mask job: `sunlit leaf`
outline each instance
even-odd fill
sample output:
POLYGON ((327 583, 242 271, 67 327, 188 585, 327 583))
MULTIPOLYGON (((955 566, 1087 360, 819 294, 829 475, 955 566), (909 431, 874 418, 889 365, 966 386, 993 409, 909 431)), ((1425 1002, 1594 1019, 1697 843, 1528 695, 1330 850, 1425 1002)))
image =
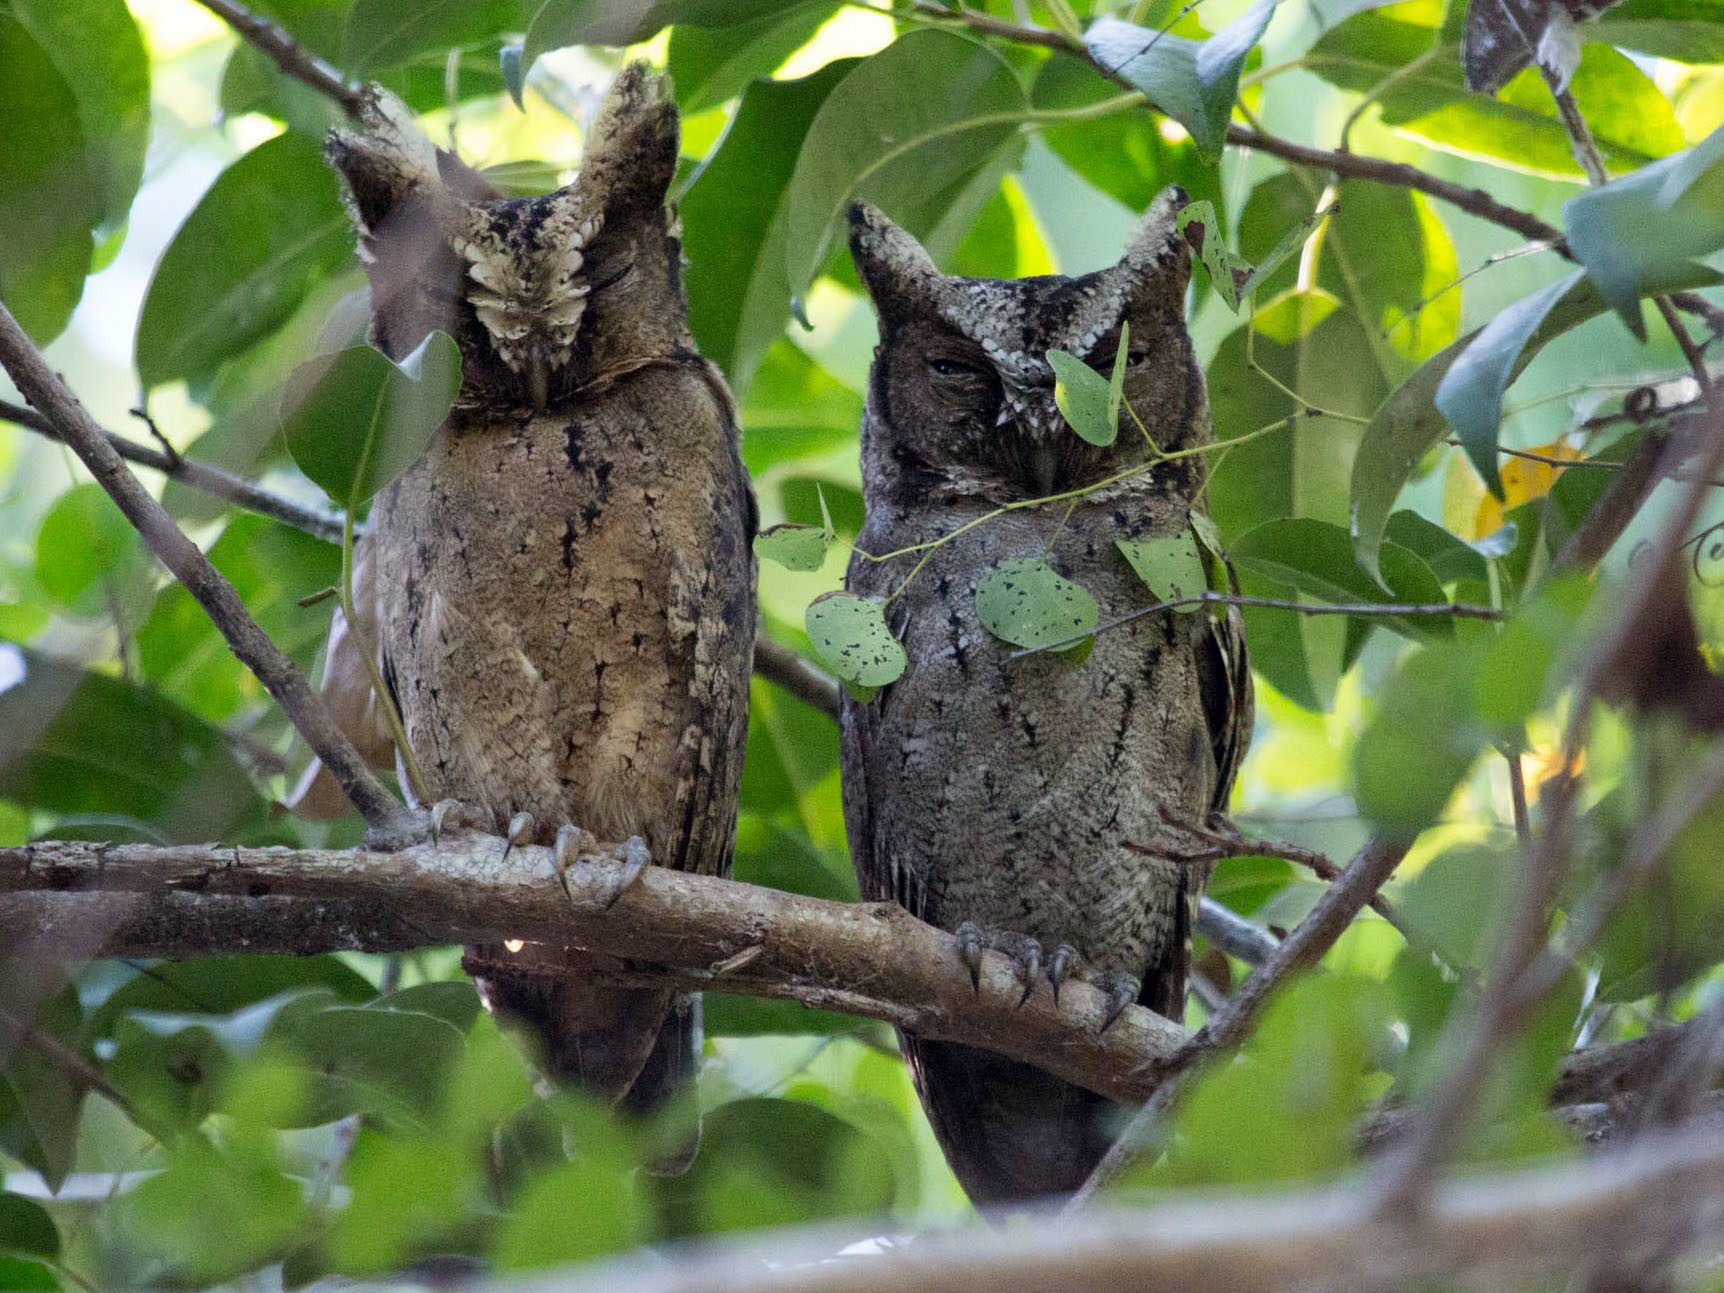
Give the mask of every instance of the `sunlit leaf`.
MULTIPOLYGON (((87 481, 62 494, 45 516, 37 536, 36 576, 43 589, 65 606, 76 606, 100 581, 115 580, 127 583, 148 578, 149 566, 136 531, 101 486, 87 481)), ((111 600, 99 599, 104 614, 113 606, 111 600)), ((109 598, 120 595, 122 587, 107 588, 109 598)))
POLYGON ((713 107, 741 93, 751 80, 769 75, 809 39, 837 8, 836 0, 790 1, 743 24, 706 27, 680 23, 672 29, 666 62, 682 112, 689 115, 713 107))
POLYGON ((523 5, 516 0, 354 0, 344 32, 343 64, 350 73, 361 75, 402 62, 425 51, 439 52, 492 40, 508 31, 520 29, 523 5))

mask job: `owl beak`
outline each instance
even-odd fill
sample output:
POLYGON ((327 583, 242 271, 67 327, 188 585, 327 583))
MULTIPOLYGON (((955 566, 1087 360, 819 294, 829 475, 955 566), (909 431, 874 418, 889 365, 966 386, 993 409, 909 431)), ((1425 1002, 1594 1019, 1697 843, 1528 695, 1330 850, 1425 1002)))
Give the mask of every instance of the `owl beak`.
POLYGON ((1061 459, 1061 453, 1058 447, 1052 444, 1037 444, 1030 451, 1030 470, 1039 495, 1044 496, 1053 494, 1061 459))
POLYGON ((534 345, 527 353, 525 365, 525 375, 527 380, 529 396, 536 411, 543 411, 548 403, 549 383, 549 365, 545 356, 539 348, 534 345))

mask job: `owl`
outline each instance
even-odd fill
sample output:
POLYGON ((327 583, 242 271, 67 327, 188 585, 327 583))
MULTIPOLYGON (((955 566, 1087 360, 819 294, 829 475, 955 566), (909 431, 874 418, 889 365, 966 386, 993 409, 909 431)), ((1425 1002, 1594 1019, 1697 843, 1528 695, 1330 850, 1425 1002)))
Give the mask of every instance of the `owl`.
MULTIPOLYGON (((453 155, 431 147, 399 100, 370 90, 356 131, 332 133, 325 154, 344 179, 370 284, 373 343, 398 359, 438 328, 456 339, 464 365, 455 407, 421 459, 377 496, 359 559, 359 639, 373 642, 428 800, 457 802, 472 824, 520 843, 555 845, 562 862, 598 840, 628 842, 631 859, 708 874, 729 872, 745 736, 754 625, 754 498, 739 456, 737 410, 717 369, 697 354, 686 320, 678 223, 666 197, 679 155, 678 114, 661 81, 636 64, 620 73, 590 130, 583 168, 569 185, 539 198, 505 199, 453 155)), ((698 1000, 607 985, 600 959, 567 948, 513 944, 468 948, 468 963, 490 1008, 535 1030, 551 1074, 638 1110, 659 1104, 689 1077, 699 1045, 698 1000)), ((360 671, 353 626, 339 624, 325 682, 364 729, 373 697, 350 682, 360 671)))
MULTIPOLYGON (((1170 188, 1151 206, 1117 265, 1087 275, 1010 281, 944 276, 914 238, 866 203, 850 209, 850 250, 880 319, 860 442, 867 520, 846 578, 849 591, 881 600, 909 659, 904 675, 865 701, 846 696, 841 720, 843 795, 849 841, 865 899, 890 900, 952 932, 972 969, 987 946, 1015 957, 1026 998, 1078 974, 1108 993, 1113 1013, 1136 1001, 1176 1021, 1183 1016, 1191 923, 1208 874, 1199 839, 1212 814, 1223 810, 1250 732, 1253 698, 1236 614, 1162 612, 1099 634, 1082 664, 1048 652, 1017 658, 977 620, 977 582, 1002 560, 1041 557, 1096 596, 1104 621, 1151 600, 1116 541, 1179 534, 1203 503, 1206 456, 1158 457, 1212 442, 1204 380, 1183 321, 1191 254, 1175 223, 1186 196, 1170 188), (1129 323, 1124 394, 1130 408, 1111 447, 1089 445, 1062 421, 1046 352, 1065 349, 1107 374, 1129 323), (1101 483, 1078 499, 981 518, 1000 508, 1101 483)), ((1074 1190, 1106 1151, 1119 1111, 1099 1096, 986 1050, 902 1035, 901 1043, 932 1126, 957 1177, 978 1205, 1074 1190)))

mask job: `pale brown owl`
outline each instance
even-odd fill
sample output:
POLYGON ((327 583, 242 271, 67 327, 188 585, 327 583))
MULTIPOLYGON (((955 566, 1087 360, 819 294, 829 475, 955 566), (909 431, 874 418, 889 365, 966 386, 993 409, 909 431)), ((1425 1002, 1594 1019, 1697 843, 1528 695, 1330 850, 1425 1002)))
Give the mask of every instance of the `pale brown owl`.
MULTIPOLYGON (((455 337, 464 365, 457 405, 423 457, 376 498, 363 551, 361 634, 373 638, 429 800, 459 800, 485 829, 575 853, 590 840, 630 841, 634 859, 709 874, 729 871, 744 744, 754 623, 754 497, 739 457, 737 413, 719 372, 696 353, 686 321, 677 220, 665 201, 679 155, 677 111, 660 81, 638 64, 621 72, 590 131, 583 167, 574 182, 541 198, 503 199, 458 159, 429 145, 402 104, 380 90, 369 93, 359 131, 332 133, 326 155, 346 180, 370 284, 374 343, 394 358, 407 354, 434 328, 455 337)), ((490 1007, 537 1030, 550 1072, 600 1094, 651 1107, 689 1076, 699 1044, 698 1001, 665 992, 609 987, 595 958, 553 946, 469 948, 469 962, 490 1007)), ((337 686, 358 671, 335 658, 328 675, 337 686)), ((339 624, 337 646, 351 653, 353 637, 339 624)))
MULTIPOLYGON (((880 339, 870 377, 861 448, 867 519, 857 547, 868 554, 917 549, 895 560, 852 559, 846 587, 866 597, 891 598, 886 612, 909 657, 905 674, 865 702, 845 698, 842 727, 844 798, 850 844, 865 898, 898 901, 919 917, 956 932, 967 959, 989 945, 1016 955, 1027 993, 1080 973, 1110 993, 1115 1013, 1135 1000, 1174 1020, 1183 1016, 1191 923, 1208 874, 1191 833, 1224 807, 1250 731, 1251 683, 1235 615, 1167 611, 1100 634, 1083 664, 1050 653, 1011 659, 1012 647, 990 635, 976 615, 977 582, 1002 559, 1041 558, 1093 593, 1105 621, 1152 600, 1115 541, 1178 534, 1202 502, 1205 456, 1156 459, 1212 441, 1204 381, 1182 317, 1191 255, 1175 224, 1185 195, 1171 189, 1157 198, 1116 266, 1084 276, 1001 281, 943 276, 914 238, 866 204, 851 209, 851 251, 879 315, 880 339), (1104 449, 1081 440, 1059 415, 1047 351, 1063 349, 1110 373, 1124 324, 1129 323, 1125 399, 1144 426, 1123 414, 1117 441, 1104 449), (1021 509, 971 525, 999 507, 1115 479, 1073 505, 1021 509), (904 582, 926 549, 947 535, 912 581, 904 582)), ((977 1203, 1069 1191, 1079 1186, 1108 1146, 1115 1109, 1100 1097, 989 1051, 901 1038, 929 1119, 959 1180, 977 1203)))

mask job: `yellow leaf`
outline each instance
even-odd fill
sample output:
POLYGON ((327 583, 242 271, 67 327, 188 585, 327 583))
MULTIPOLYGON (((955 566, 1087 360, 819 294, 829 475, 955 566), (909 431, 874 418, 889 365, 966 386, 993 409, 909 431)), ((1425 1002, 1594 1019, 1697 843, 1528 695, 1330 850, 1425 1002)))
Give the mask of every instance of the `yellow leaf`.
MULTIPOLYGON (((1503 462, 1500 473, 1505 499, 1501 504, 1491 495, 1482 492, 1472 522, 1472 538, 1476 539, 1492 533, 1503 525, 1505 511, 1545 496, 1565 469, 1550 463, 1512 455, 1503 462)), ((1581 457, 1580 452, 1564 441, 1560 440, 1525 451, 1549 458, 1573 461, 1581 457)))

